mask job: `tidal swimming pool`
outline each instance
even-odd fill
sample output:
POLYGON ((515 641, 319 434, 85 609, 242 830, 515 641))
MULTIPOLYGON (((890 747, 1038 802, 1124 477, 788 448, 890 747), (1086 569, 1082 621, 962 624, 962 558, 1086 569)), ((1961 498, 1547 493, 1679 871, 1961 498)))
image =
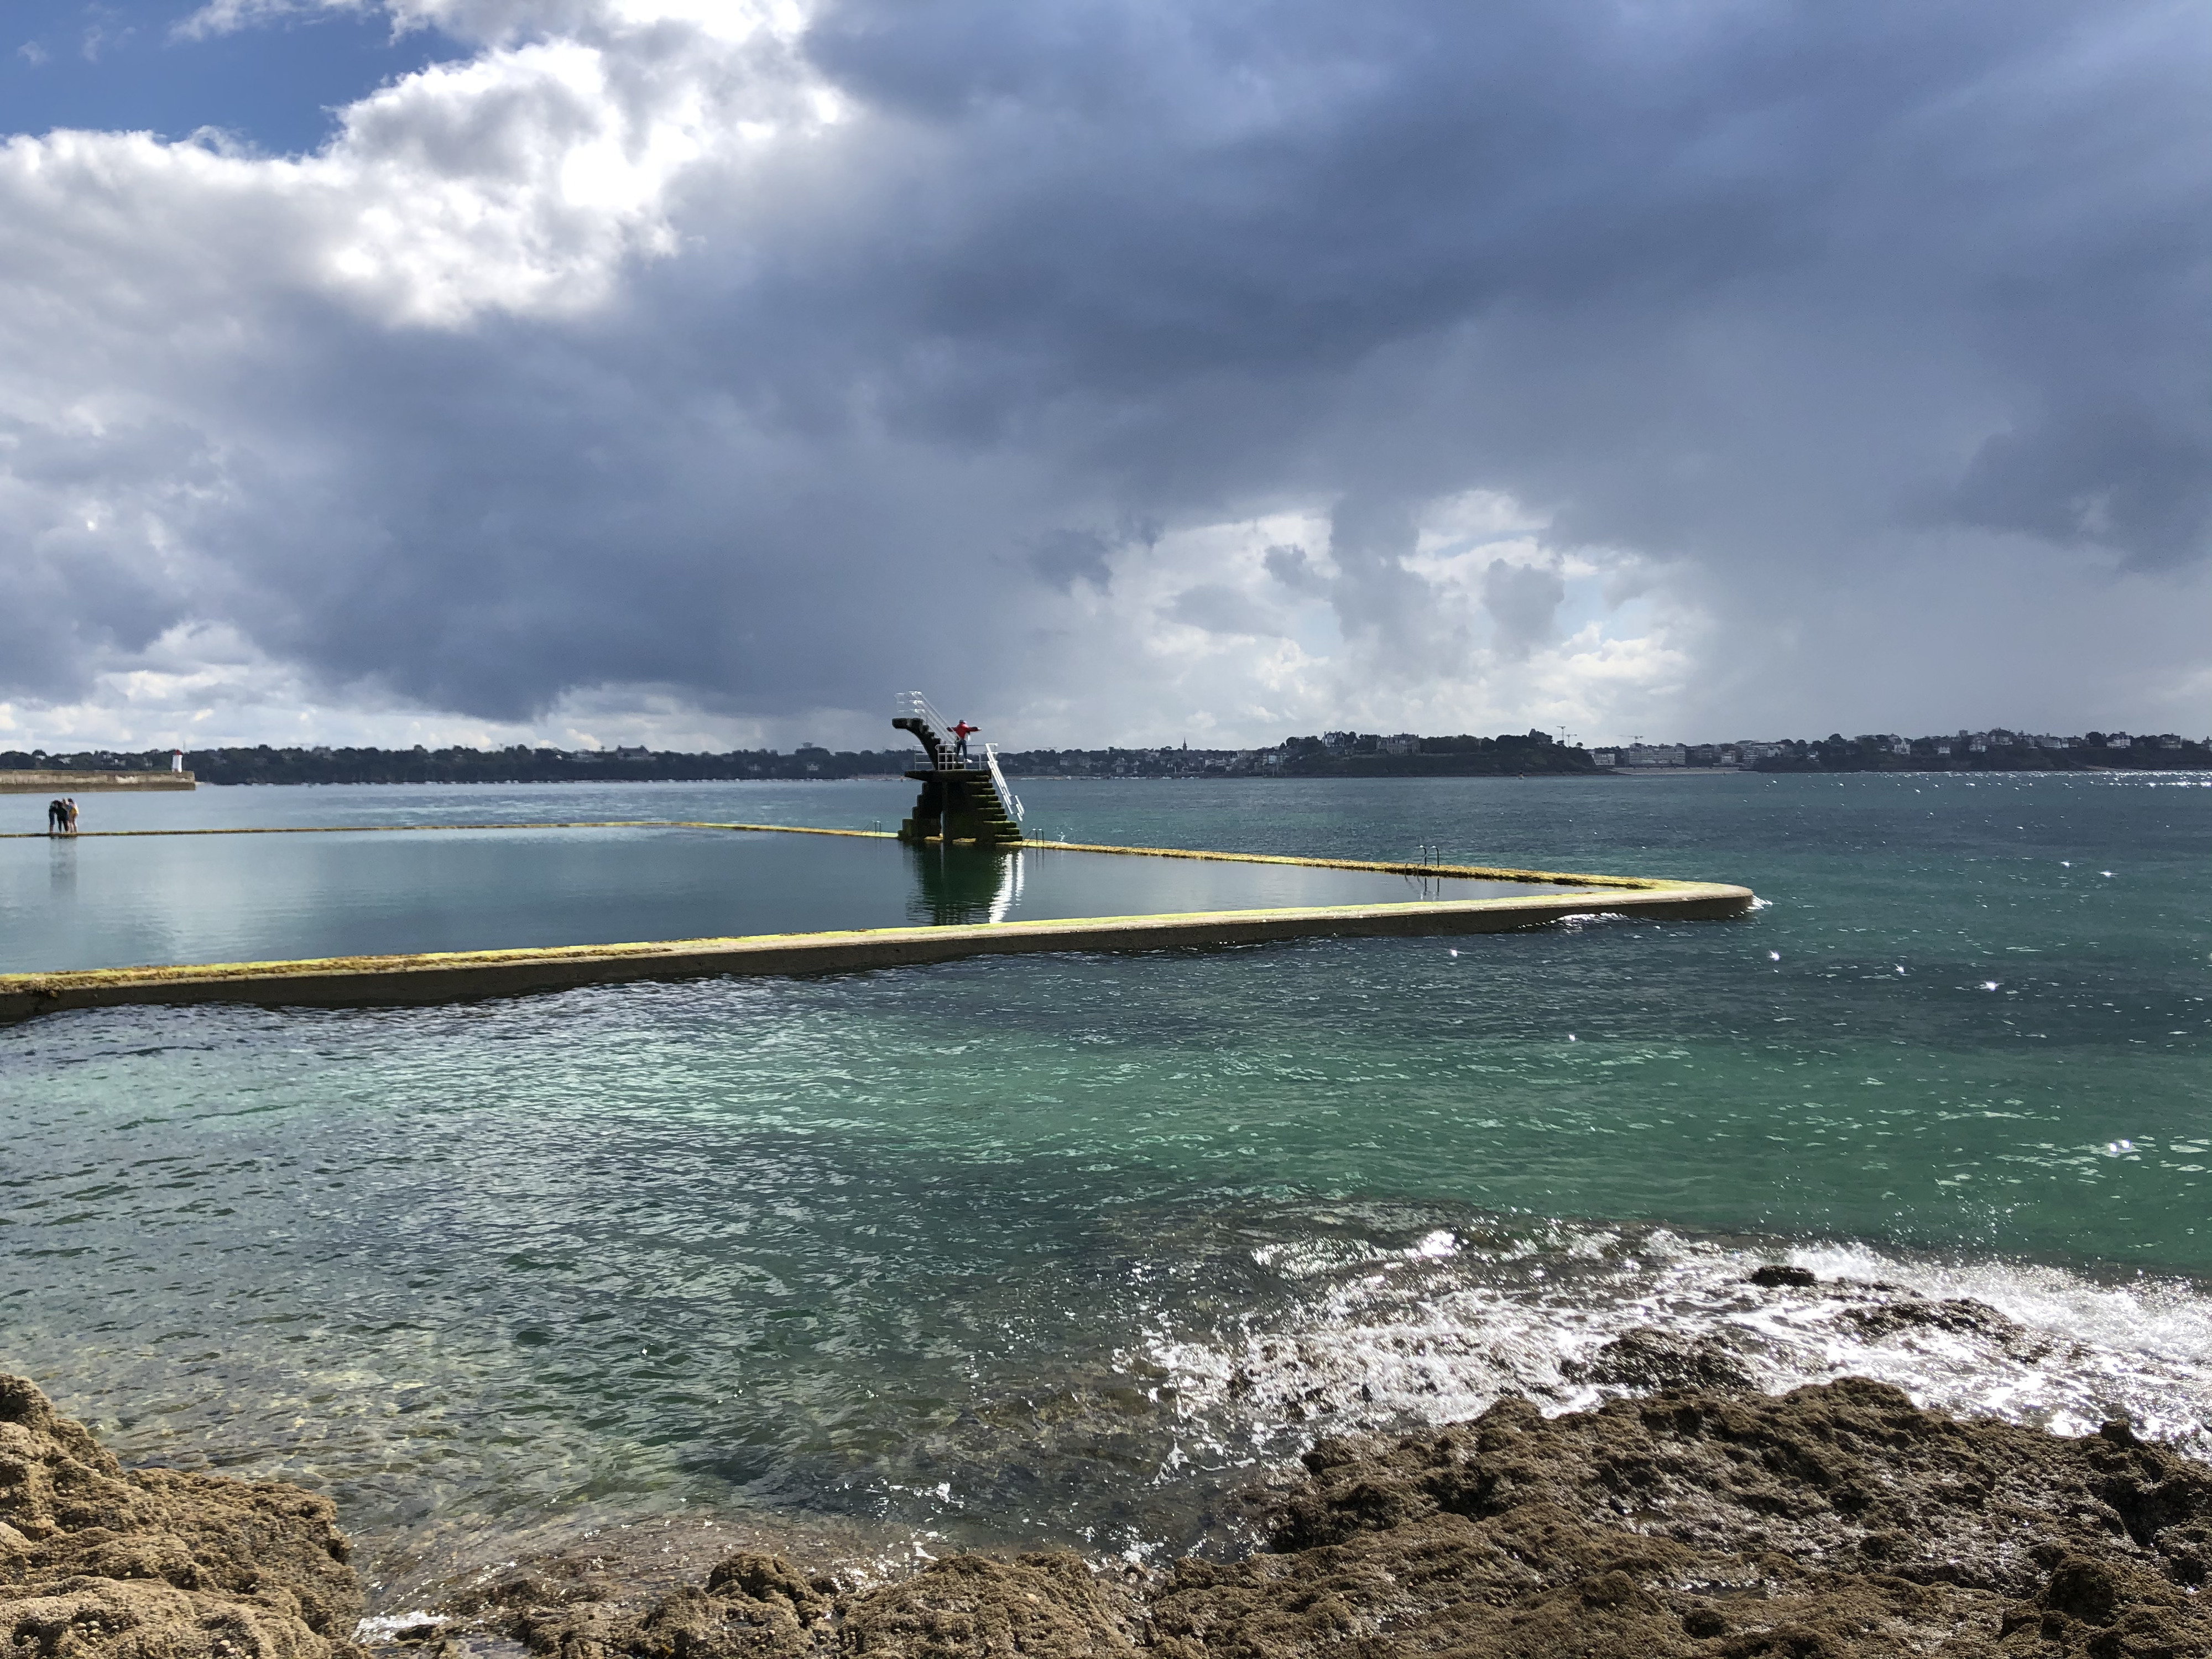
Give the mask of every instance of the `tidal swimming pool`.
POLYGON ((694 826, 539 827, 118 836, 0 841, 0 972, 572 945, 908 926, 951 926, 1156 914, 1486 899, 1556 890, 1531 884, 1278 864, 1048 850, 907 846, 887 839, 694 826))

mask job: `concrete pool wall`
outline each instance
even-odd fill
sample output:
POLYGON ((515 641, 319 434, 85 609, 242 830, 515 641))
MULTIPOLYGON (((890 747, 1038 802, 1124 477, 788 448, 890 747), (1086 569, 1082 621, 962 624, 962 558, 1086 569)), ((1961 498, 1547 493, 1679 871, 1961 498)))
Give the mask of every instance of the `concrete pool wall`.
MULTIPOLYGON (((1711 920, 1743 915, 1758 902, 1748 888, 1721 884, 1468 866, 1316 859, 1194 850, 1029 842, 1031 850, 1302 866, 1454 880, 1505 881, 1553 890, 1507 897, 1009 921, 973 926, 924 926, 501 950, 0 974, 0 1023, 71 1008, 138 1004, 240 1003, 261 1006, 356 1006, 435 1004, 629 981, 733 975, 793 975, 916 965, 980 955, 1231 946, 1317 937, 1401 937, 1485 933, 1543 926, 1577 915, 1614 914, 1656 919, 1711 920)), ((374 826, 382 830, 659 827, 896 839, 887 833, 776 825, 628 821, 619 824, 374 826)), ((118 831, 112 835, 332 834, 319 827, 293 830, 118 831)))

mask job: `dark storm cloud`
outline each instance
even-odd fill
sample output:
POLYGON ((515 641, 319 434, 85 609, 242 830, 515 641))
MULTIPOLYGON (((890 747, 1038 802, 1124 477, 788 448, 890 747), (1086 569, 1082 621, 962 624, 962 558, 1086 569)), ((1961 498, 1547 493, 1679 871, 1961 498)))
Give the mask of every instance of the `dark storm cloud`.
POLYGON ((150 520, 190 505, 191 492, 212 478, 211 461, 196 433, 172 421, 155 420, 105 431, 58 433, 38 422, 0 416, 0 547, 6 548, 7 602, 0 605, 0 664, 11 690, 63 695, 82 684, 85 665, 113 653, 140 650, 185 612, 190 604, 185 582, 168 570, 147 535, 150 520), (49 508, 56 498, 81 502, 92 496, 100 502, 57 518, 49 508), (118 493, 106 488, 115 479, 144 481, 118 493))
MULTIPOLYGON (((802 51, 850 101, 851 118, 763 171, 702 167, 676 188, 677 255, 631 267, 612 301, 580 316, 403 330, 299 304, 244 368, 174 389, 228 483, 188 516, 200 575, 111 581, 96 604, 54 577, 31 601, 55 629, 129 635, 210 607, 324 677, 493 717, 522 718, 578 684, 665 684, 711 707, 763 713, 860 703, 923 678, 960 697, 1054 671, 1026 645, 1038 605, 1111 589, 1117 558, 1173 527, 1310 502, 1333 516, 1328 577, 1299 549, 1270 549, 1265 566, 1285 588, 1328 597, 1346 635, 1401 677, 1443 672, 1474 644, 1408 562, 1424 500, 1479 487, 1554 515, 1547 541, 1686 561, 1716 605, 1771 605, 2023 540, 2142 568, 2186 566, 2212 550, 2212 366, 2204 272, 2212 267, 2212 22, 2182 5, 1229 3, 1195 5, 848 0, 818 15, 802 51)), ((1482 592, 1508 655, 1550 640, 1563 589, 1551 569, 1492 565, 1482 592)), ((1201 582, 1176 600, 1184 619, 1224 630, 1257 625, 1237 596, 1201 582)))
POLYGON ((2140 397, 2124 405, 2074 408, 1992 436, 1981 446, 1948 502, 1960 521, 2016 531, 2058 545, 2114 546, 2141 564, 2164 565, 2197 560, 2212 546, 2212 410, 2179 398, 2169 410, 2154 410, 2140 397))
MULTIPOLYGON (((1559 514, 1559 537, 1707 558, 1826 565, 1938 501, 1950 523, 2094 544, 2145 563, 2204 552, 2208 191, 2207 24, 2181 7, 1523 7, 1255 5, 1198 9, 852 3, 835 8, 813 31, 814 58, 862 101, 928 135, 927 168, 867 157, 900 185, 833 258, 842 322, 862 316, 899 348, 938 347, 927 371, 893 375, 884 405, 910 430, 969 441, 1038 426, 1048 459, 1121 502, 1177 517, 1225 500, 1307 490, 1340 497, 1338 602, 1349 628, 1404 633, 1425 602, 1401 565, 1413 501, 1473 483, 1510 490, 1559 514)), ((894 152, 914 137, 888 121, 876 137, 894 152)))
POLYGON ((1496 623, 1500 645, 1510 654, 1525 657, 1534 647, 1549 642, 1554 633, 1554 618, 1566 595, 1565 585, 1556 571, 1493 559, 1486 568, 1482 582, 1483 604, 1496 623))
POLYGON ((301 439, 268 433, 260 449, 276 473, 237 557, 252 575, 241 605, 255 637, 343 682, 368 680, 432 705, 522 720, 570 684, 612 682, 674 684, 712 709, 834 706, 859 690, 872 705, 899 688, 915 639, 935 633, 950 655, 967 616, 981 611, 972 550, 999 544, 1010 508, 994 481, 846 429, 795 435, 678 374, 641 374, 645 352, 619 337, 548 342, 527 330, 501 325, 463 342, 419 335, 399 343, 360 334, 293 383, 301 439), (316 405, 333 383, 348 387, 343 408, 316 405), (302 522, 319 527, 305 544, 291 533, 302 522))

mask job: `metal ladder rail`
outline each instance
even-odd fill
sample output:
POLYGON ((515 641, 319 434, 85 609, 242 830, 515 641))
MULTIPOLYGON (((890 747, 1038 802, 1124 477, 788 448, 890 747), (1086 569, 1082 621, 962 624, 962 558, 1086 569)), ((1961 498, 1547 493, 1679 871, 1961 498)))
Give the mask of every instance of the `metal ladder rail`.
POLYGON ((1018 825, 1024 818, 1024 809, 1018 799, 1011 789, 1001 769, 995 744, 987 744, 985 747, 985 757, 994 787, 1002 809, 1018 825))

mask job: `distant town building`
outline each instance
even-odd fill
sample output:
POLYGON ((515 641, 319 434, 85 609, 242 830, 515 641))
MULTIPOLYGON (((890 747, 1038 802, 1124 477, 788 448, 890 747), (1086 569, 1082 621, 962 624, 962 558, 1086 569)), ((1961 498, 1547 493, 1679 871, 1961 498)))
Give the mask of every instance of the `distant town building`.
POLYGON ((1591 750, 1591 757, 1594 764, 1600 769, 1613 769, 1619 763, 1616 750, 1602 749, 1591 750))
POLYGON ((1625 751, 1624 761, 1628 766, 1681 766, 1686 764, 1686 754, 1683 745, 1651 745, 1635 744, 1625 751))

